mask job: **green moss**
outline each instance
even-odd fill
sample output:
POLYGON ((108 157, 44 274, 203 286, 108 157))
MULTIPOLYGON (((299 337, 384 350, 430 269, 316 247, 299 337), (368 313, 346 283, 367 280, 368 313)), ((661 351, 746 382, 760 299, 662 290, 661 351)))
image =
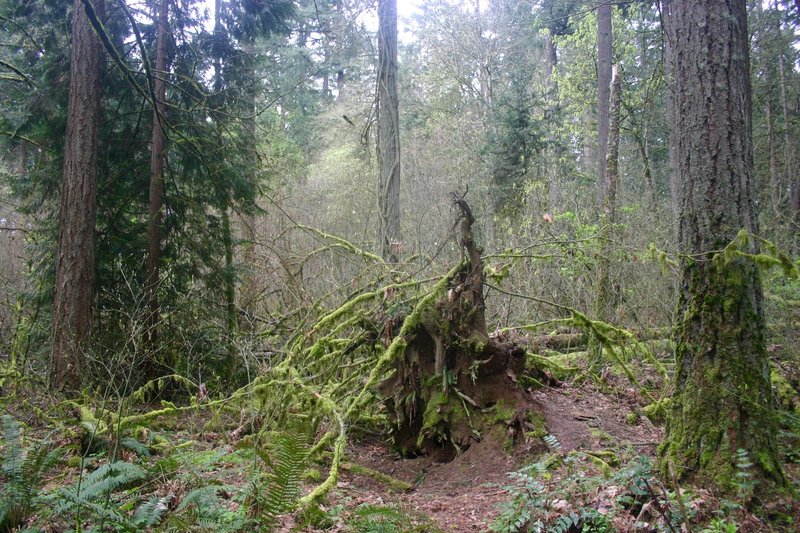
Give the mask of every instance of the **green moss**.
POLYGON ((638 414, 634 412, 631 412, 626 415, 626 423, 629 425, 635 425, 639 423, 640 418, 638 414))
POLYGON ((303 472, 303 479, 309 481, 313 482, 317 482, 321 480, 321 472, 317 469, 313 468, 309 468, 303 472))
POLYGON ((671 409, 672 403, 671 398, 665 398, 652 403, 643 408, 643 412, 651 422, 658 424, 662 423, 666 420, 667 412, 671 409))
POLYGON ((421 446, 426 437, 430 437, 441 438, 446 437, 445 432, 450 423, 454 408, 453 404, 447 393, 440 391, 435 391, 427 401, 425 411, 423 417, 423 425, 418 437, 417 446, 421 446))
POLYGON ((540 413, 532 410, 527 410, 527 417, 528 421, 534 428, 527 432, 526 435, 539 439, 543 438, 549 433, 544 416, 540 413))
POLYGON ((598 428, 593 428, 590 430, 590 434, 601 442, 604 443, 610 442, 612 440, 612 436, 607 432, 598 428))
POLYGON ((796 414, 800 415, 800 402, 797 403, 798 393, 779 371, 778 369, 772 367, 770 374, 770 382, 773 389, 779 406, 786 409, 793 410, 796 414))
POLYGON ((493 407, 494 413, 493 421, 496 423, 509 423, 515 418, 516 414, 515 409, 511 406, 507 406, 501 400, 493 407))

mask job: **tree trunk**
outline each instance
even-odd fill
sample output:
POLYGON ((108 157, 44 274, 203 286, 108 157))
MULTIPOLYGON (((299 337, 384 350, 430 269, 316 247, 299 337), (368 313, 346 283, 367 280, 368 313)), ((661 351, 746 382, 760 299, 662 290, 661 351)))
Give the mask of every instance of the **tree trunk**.
POLYGON ((779 221, 782 214, 781 212, 782 196, 780 180, 777 165, 777 156, 775 143, 774 124, 774 116, 772 100, 769 94, 766 99, 765 112, 766 110, 767 134, 767 138, 769 153, 769 193, 771 206, 775 217, 779 221))
POLYGON ((747 20, 745 0, 722 2, 714 0, 663 0, 671 106, 670 122, 674 133, 675 177, 679 206, 679 249, 682 257, 679 305, 675 329, 677 369, 667 432, 660 449, 662 472, 672 471, 679 480, 715 485, 725 492, 735 491, 737 449, 745 449, 761 482, 759 490, 767 492, 772 484, 785 484, 778 458, 766 345, 760 276, 753 261, 735 254, 718 253, 730 244, 754 254, 758 245, 740 234, 741 229, 757 234, 752 185, 753 170, 747 20))
POLYGON ((598 128, 597 159, 599 205, 602 213, 607 193, 606 162, 606 156, 608 147, 610 112, 610 96, 612 73, 612 23, 611 4, 604 1, 597 7, 597 21, 598 27, 597 44, 598 96, 597 119, 598 128))
POLYGON ((615 304, 617 297, 612 287, 610 276, 611 270, 611 255, 613 251, 614 227, 616 220, 616 194, 618 185, 619 167, 620 112, 621 102, 621 79, 618 68, 615 64, 612 73, 612 79, 610 116, 608 145, 603 186, 603 199, 600 230, 601 250, 598 260, 597 285, 595 314, 602 320, 610 322, 613 318, 615 304))
MULTIPOLYGON (((101 101, 102 51, 101 44, 91 25, 82 0, 75 0, 73 8, 69 99, 64 157, 63 182, 60 209, 60 232, 56 264, 52 325, 53 331, 50 377, 52 387, 58 390, 76 390, 80 387, 84 359, 91 330, 94 292, 96 196, 96 182, 101 101)), ((95 4, 95 11, 99 16, 104 8, 102 0, 95 4)))
MULTIPOLYGON (((545 119, 549 122, 556 122, 559 116, 558 85, 557 80, 554 74, 557 64, 557 50, 552 31, 548 29, 545 32, 545 52, 546 104, 545 119)), ((562 150, 555 132, 555 128, 549 128, 547 151, 548 157, 548 208, 551 213, 555 213, 560 204, 560 193, 558 179, 562 150)))
MULTIPOLYGON (((167 74, 167 62, 168 0, 159 0, 157 18, 156 63, 153 82, 153 93, 155 97, 152 123, 151 166, 149 193, 148 226, 148 247, 146 293, 147 301, 146 345, 150 352, 148 357, 153 358, 158 342, 157 328, 160 315, 160 309, 158 297, 161 245, 161 229, 164 188, 164 171, 165 133, 163 129, 163 122, 166 111, 166 85, 164 79, 167 74)), ((153 361, 148 361, 146 372, 149 378, 153 378, 155 369, 153 361)))
POLYGON ((344 69, 338 69, 336 78, 337 96, 337 102, 343 102, 345 97, 344 93, 345 89, 345 74, 344 69))
POLYGON ((396 0, 378 0, 379 28, 378 38, 379 52, 378 77, 378 154, 379 176, 378 199, 380 226, 379 231, 379 244, 383 258, 389 262, 397 262, 401 251, 400 232, 400 192, 399 188, 400 176, 399 110, 396 78, 397 70, 397 11, 396 0))
POLYGON ((791 132, 791 124, 789 116, 788 100, 786 89, 786 75, 783 55, 781 56, 779 62, 781 86, 781 98, 784 132, 784 165, 786 180, 791 189, 790 197, 791 205, 790 220, 800 225, 800 177, 795 176, 794 153, 791 132))

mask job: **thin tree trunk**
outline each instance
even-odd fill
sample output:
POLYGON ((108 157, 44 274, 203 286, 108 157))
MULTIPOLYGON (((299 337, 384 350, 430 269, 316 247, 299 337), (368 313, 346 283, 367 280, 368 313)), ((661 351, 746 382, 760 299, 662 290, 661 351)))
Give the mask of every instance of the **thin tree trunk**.
POLYGON ((383 258, 389 262, 396 262, 399 258, 402 246, 400 238, 400 150, 399 127, 399 109, 396 77, 397 73, 397 9, 396 0, 378 0, 379 28, 378 40, 379 48, 378 81, 378 153, 379 177, 378 200, 380 224, 379 231, 379 244, 383 258))
MULTIPOLYGON (((153 84, 155 99, 152 122, 151 165, 148 218, 148 248, 146 289, 147 305, 146 344, 150 352, 148 356, 152 359, 158 343, 157 329, 160 313, 158 294, 160 271, 162 210, 164 193, 164 181, 165 133, 163 129, 163 122, 166 109, 166 85, 164 79, 167 74, 167 56, 166 52, 168 28, 168 0, 160 0, 158 4, 156 52, 156 63, 153 84)), ((148 361, 146 372, 149 378, 153 378, 155 370, 153 361, 148 361)))
MULTIPOLYGON (((599 237, 601 241, 597 262, 597 272, 595 281, 594 314, 603 321, 610 321, 610 258, 613 218, 614 211, 613 207, 615 192, 611 189, 612 183, 609 175, 610 163, 609 140, 611 116, 612 49, 611 5, 605 1, 598 8, 597 18, 598 26, 597 46, 598 68, 598 102, 597 111, 598 135, 597 150, 598 188, 600 232, 599 237)), ((590 348, 595 362, 599 362, 601 351, 600 342, 592 342, 590 348)))
MULTIPOLYGON (((547 29, 545 33, 545 69, 547 96, 546 121, 551 122, 556 121, 559 114, 558 95, 558 84, 554 74, 557 63, 557 51, 551 30, 547 29)), ((562 151, 555 133, 556 128, 550 128, 547 150, 548 154, 548 208, 552 214, 558 208, 560 193, 558 179, 560 162, 562 151)))
MULTIPOLYGON (((96 181, 101 104, 102 46, 91 25, 82 0, 75 0, 73 7, 70 81, 60 214, 60 232, 56 262, 52 323, 53 332, 50 377, 52 387, 58 390, 78 390, 83 374, 85 354, 91 332, 95 274, 96 181)), ((95 13, 101 17, 104 5, 102 0, 95 3, 95 13)))
POLYGON ((800 177, 795 176, 792 138, 791 133, 791 125, 789 117, 789 107, 787 95, 787 85, 784 58, 782 55, 779 60, 779 67, 781 86, 781 99, 783 119, 784 135, 784 169, 786 180, 791 189, 791 203, 793 212, 790 219, 800 224, 800 177))
POLYGON ((345 80, 345 74, 344 69, 339 69, 337 72, 336 82, 337 90, 337 102, 344 102, 345 80))
MULTIPOLYGON (((219 206, 221 212, 222 224, 221 228, 223 241, 225 266, 222 276, 225 311, 226 337, 227 369, 232 370, 235 353, 234 338, 237 327, 237 314, 235 302, 235 276, 233 260, 233 239, 229 211, 229 200, 226 195, 219 206)), ((222 75, 222 59, 218 55, 214 60, 214 92, 219 96, 223 90, 222 75)), ((215 34, 222 36, 225 30, 222 25, 222 11, 225 7, 225 0, 215 0, 215 34)))
POLYGON ((738 249, 751 254, 758 251, 757 243, 739 233, 743 229, 750 233, 758 233, 754 209, 749 49, 745 0, 664 0, 662 8, 668 45, 667 68, 672 100, 670 122, 674 132, 675 179, 679 194, 680 217, 678 229, 681 277, 679 303, 675 329, 677 369, 666 434, 661 449, 661 471, 679 480, 715 485, 728 494, 734 492, 738 484, 736 476, 737 449, 744 449, 754 464, 753 472, 761 482, 757 489, 768 495, 772 484, 785 485, 778 456, 769 369, 759 271, 753 261, 734 252, 738 249), (733 254, 718 253, 731 244, 733 254))
POLYGON ((606 157, 608 146, 610 111, 610 96, 612 72, 612 23, 611 4, 604 1, 598 7, 597 14, 598 34, 597 38, 598 100, 597 117, 598 131, 596 159, 597 163, 599 208, 601 213, 605 204, 605 197, 608 193, 607 188, 606 167, 606 157))
MULTIPOLYGON (((253 205, 253 211, 243 213, 241 217, 241 231, 243 244, 242 257, 245 269, 240 285, 240 306, 244 313, 244 319, 242 325, 247 331, 252 331, 256 312, 256 302, 259 291, 255 274, 256 259, 255 255, 256 227, 256 217, 257 205, 253 205)), ((242 44, 246 55, 246 71, 248 75, 245 98, 247 103, 246 110, 248 116, 245 120, 244 129, 248 138, 247 163, 246 178, 256 188, 258 162, 257 152, 258 148, 256 117, 257 113, 256 104, 256 86, 254 58, 255 50, 252 43, 247 42, 242 44)))
POLYGON ((766 109, 767 131, 769 155, 769 187, 771 207, 775 216, 780 220, 781 214, 781 195, 782 197, 780 179, 777 166, 777 156, 775 143, 773 106, 771 97, 768 95, 766 101, 766 109))
POLYGON ((621 78, 617 65, 612 68, 612 84, 610 97, 609 128, 609 143, 607 152, 605 177, 601 222, 600 238, 602 242, 600 255, 598 262, 596 305, 596 315, 605 321, 610 321, 613 317, 617 296, 612 286, 610 278, 611 268, 611 255, 613 251, 614 227, 616 216, 615 206, 619 172, 619 154, 621 91, 621 78))

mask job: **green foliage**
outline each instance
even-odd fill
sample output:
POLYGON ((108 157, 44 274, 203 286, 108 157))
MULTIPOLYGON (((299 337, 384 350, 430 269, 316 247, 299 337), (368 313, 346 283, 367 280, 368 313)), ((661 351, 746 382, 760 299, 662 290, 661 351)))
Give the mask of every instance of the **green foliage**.
POLYGON ((709 525, 701 530, 701 533, 737 533, 739 530, 739 526, 734 522, 731 523, 721 519, 715 518, 709 524, 709 525))
MULTIPOLYGON (((565 532, 569 531, 612 532, 617 530, 613 520, 616 516, 623 522, 633 523, 646 505, 653 509, 659 509, 660 513, 651 512, 650 520, 660 523, 658 530, 671 530, 683 520, 676 510, 676 502, 670 499, 665 491, 658 489, 659 485, 652 475, 652 469, 648 458, 643 456, 635 459, 616 472, 612 477, 591 475, 582 466, 593 464, 589 455, 576 452, 560 453, 531 465, 510 475, 514 483, 505 488, 513 497, 500 505, 500 514, 492 525, 492 531, 505 533, 528 532, 565 532), (557 475, 550 471, 562 465, 565 470, 557 475), (541 480, 552 480, 547 486, 541 480), (586 501, 592 497, 597 497, 597 501, 586 501)), ((561 449, 556 438, 548 438, 548 445, 553 449, 561 449)))
POLYGON ((307 465, 309 449, 308 444, 309 437, 308 432, 301 429, 279 432, 270 439, 270 446, 268 450, 256 449, 258 455, 270 469, 264 478, 255 482, 251 488, 254 504, 253 511, 257 516, 261 516, 266 524, 273 524, 278 516, 294 510, 298 503, 303 475, 307 465))
POLYGON ((395 507, 379 505, 361 504, 353 513, 347 523, 348 531, 355 533, 402 533, 420 531, 433 531, 432 524, 424 524, 415 526, 407 513, 395 507))
POLYGON ((185 495, 176 507, 174 512, 169 514, 164 521, 164 526, 166 530, 183 531, 226 532, 240 531, 248 524, 248 520, 240 513, 232 513, 228 508, 225 501, 220 494, 226 488, 218 484, 214 483, 194 488, 185 495))
POLYGON ((28 447, 24 445, 19 423, 8 415, 1 416, 3 442, 1 471, 3 483, 0 487, 0 531, 5 532, 14 530, 23 524, 39 501, 39 495, 45 474, 59 462, 61 454, 60 448, 52 449, 51 443, 45 441, 28 447))
POLYGON ((736 453, 736 466, 737 470, 736 475, 737 496, 745 508, 748 504, 750 499, 759 480, 755 478, 751 469, 754 466, 749 457, 748 453, 745 449, 739 448, 736 453))
POLYGON ((547 502, 547 496, 545 492, 545 486, 539 481, 539 477, 547 471, 547 466, 543 463, 535 463, 523 469, 510 475, 514 485, 505 488, 514 496, 510 501, 501 504, 499 517, 492 523, 492 531, 499 533, 516 533, 522 531, 543 531, 545 526, 544 521, 534 516, 535 510, 544 508, 547 502))
MULTIPOLYGON (((137 526, 129 520, 123 508, 127 502, 124 497, 124 490, 145 479, 146 473, 142 468, 134 464, 122 461, 116 461, 104 464, 89 474, 81 477, 72 487, 60 489, 48 497, 55 505, 55 512, 62 517, 72 517, 79 523, 87 516, 93 517, 101 522, 113 524, 115 528, 122 530, 135 531, 137 526), (113 497, 123 496, 121 501, 113 497)), ((155 519, 154 513, 160 510, 159 505, 150 505, 148 501, 140 516, 141 519, 147 521, 155 519)))

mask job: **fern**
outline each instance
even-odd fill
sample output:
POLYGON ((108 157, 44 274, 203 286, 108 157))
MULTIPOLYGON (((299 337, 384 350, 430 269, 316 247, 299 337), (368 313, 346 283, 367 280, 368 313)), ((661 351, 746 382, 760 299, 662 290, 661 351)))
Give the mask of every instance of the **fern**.
POLYGON ((259 456, 270 468, 270 472, 265 476, 266 486, 262 491, 256 484, 252 488, 256 513, 263 517, 267 525, 272 525, 278 516, 294 510, 297 505, 300 496, 301 482, 308 458, 308 447, 309 435, 307 431, 299 430, 289 430, 278 434, 272 439, 271 448, 268 453, 264 450, 256 450, 259 456))
POLYGON ((119 440, 119 444, 121 447, 129 450, 133 452, 137 455, 141 457, 148 457, 151 455, 148 446, 140 442, 136 439, 132 437, 125 437, 119 440))
POLYGON ((362 504, 355 512, 353 521, 349 524, 353 530, 358 533, 399 533, 405 530, 403 527, 406 520, 405 516, 396 509, 391 507, 362 504))
POLYGON ((211 509, 221 506, 223 502, 219 495, 220 487, 216 485, 210 485, 194 489, 186 494, 179 505, 177 506, 176 511, 179 512, 189 509, 193 506, 198 510, 211 509))
POLYGON ((753 465, 749 457, 748 453, 745 449, 739 448, 736 453, 736 468, 737 466, 736 479, 737 495, 743 506, 746 506, 751 498, 758 481, 751 470, 753 465))
POLYGON ((558 440, 556 436, 550 434, 543 437, 545 444, 549 447, 552 452, 557 453, 561 453, 562 449, 561 443, 558 440))
POLYGON ((243 513, 230 510, 220 494, 226 491, 234 491, 234 487, 227 487, 220 485, 207 485, 196 488, 185 495, 173 513, 166 518, 162 526, 164 531, 185 531, 190 532, 207 531, 213 533, 240 531, 247 529, 248 522, 243 513))
POLYGON ((154 526, 159 524, 168 510, 173 498, 171 494, 163 497, 153 496, 139 506, 135 512, 133 517, 133 521, 136 526, 141 528, 154 526))
POLYGON ((0 531, 12 531, 23 523, 27 519, 38 500, 37 496, 44 476, 60 460, 61 448, 50 449, 50 443, 46 441, 30 448, 24 448, 19 423, 7 414, 2 417, 3 448, 1 469, 3 482, 0 492, 0 531))
POLYGON ((129 521, 121 510, 112 506, 110 496, 115 493, 130 486, 146 477, 145 471, 136 465, 122 461, 107 463, 83 478, 73 487, 60 489, 53 497, 56 512, 63 515, 80 517, 83 512, 88 512, 105 522, 109 522, 114 525, 116 530, 138 530, 135 524, 129 521))

